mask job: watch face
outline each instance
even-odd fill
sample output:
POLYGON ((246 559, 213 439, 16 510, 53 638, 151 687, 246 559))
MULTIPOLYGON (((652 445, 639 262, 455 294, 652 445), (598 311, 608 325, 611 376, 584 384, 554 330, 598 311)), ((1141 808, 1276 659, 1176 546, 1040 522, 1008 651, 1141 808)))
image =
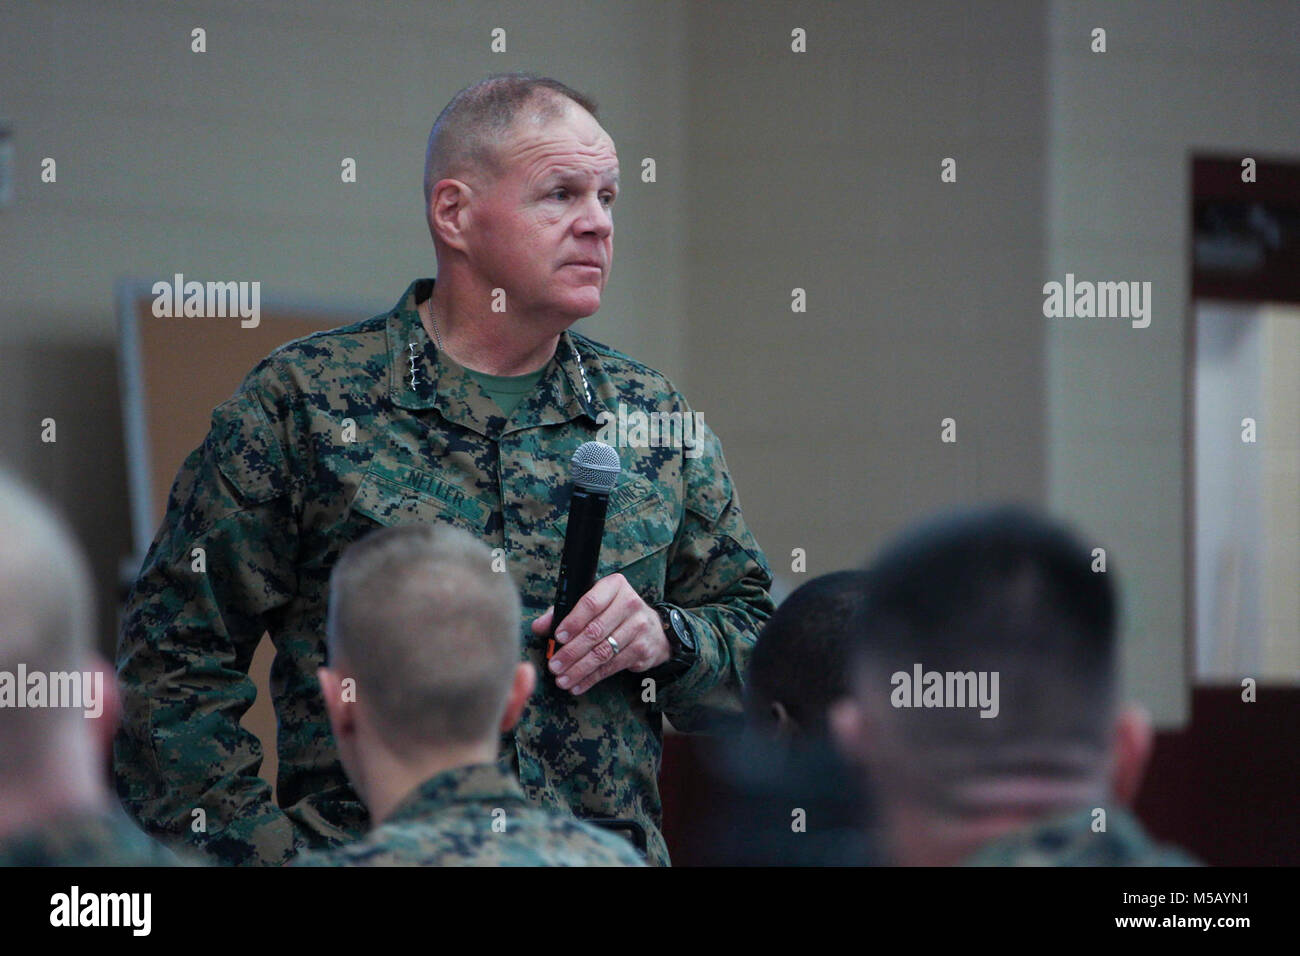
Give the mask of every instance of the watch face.
POLYGON ((683 619, 680 611, 673 609, 669 614, 672 629, 677 638, 686 650, 693 653, 695 648, 690 630, 683 619))

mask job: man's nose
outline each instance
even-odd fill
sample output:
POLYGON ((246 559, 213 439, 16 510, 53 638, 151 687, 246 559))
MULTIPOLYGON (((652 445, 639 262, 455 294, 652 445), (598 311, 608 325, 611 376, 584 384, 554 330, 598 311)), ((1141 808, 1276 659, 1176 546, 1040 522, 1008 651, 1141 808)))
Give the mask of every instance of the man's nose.
POLYGON ((602 238, 612 233, 613 226, 611 209, 603 204, 598 196, 585 201, 574 226, 582 233, 594 232, 602 238))

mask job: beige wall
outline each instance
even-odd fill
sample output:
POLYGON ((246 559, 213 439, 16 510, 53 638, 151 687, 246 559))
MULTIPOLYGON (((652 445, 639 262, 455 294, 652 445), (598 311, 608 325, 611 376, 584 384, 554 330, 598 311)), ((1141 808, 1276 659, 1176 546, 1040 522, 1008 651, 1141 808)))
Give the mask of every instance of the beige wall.
POLYGON ((1300 5, 1285 3, 1156 2, 1108 5, 1099 13, 1085 5, 1056 1, 1050 14, 1051 136, 1049 183, 1050 280, 1072 272, 1079 278, 1152 281, 1153 314, 1150 327, 1138 330, 1111 320, 1058 321, 1048 324, 1048 473, 1052 508, 1074 518, 1110 548, 1126 599, 1125 679, 1129 692, 1143 698, 1164 721, 1180 721, 1187 716, 1184 521, 1185 352, 1188 345, 1190 158, 1193 152, 1294 157, 1300 150, 1300 5), (1107 29, 1107 53, 1090 53, 1090 30, 1107 29))
POLYGON ((689 128, 693 155, 687 339, 690 394, 722 437, 750 520, 778 572, 793 586, 817 573, 860 563, 892 533, 935 508, 1001 497, 1040 503, 1044 497, 1044 323, 1035 318, 1045 250, 1044 165, 1047 117, 1043 12, 1037 4, 999 4, 992 13, 972 13, 961 4, 772 4, 755 8, 737 4, 691 6, 689 128), (801 56, 788 52, 793 27, 806 28, 810 52, 801 56), (939 165, 946 156, 957 160, 957 182, 941 183, 939 165), (791 289, 807 290, 808 313, 791 313, 791 289), (791 574, 792 549, 807 549, 807 574, 791 574), (940 442, 942 418, 957 422, 956 444, 940 442))

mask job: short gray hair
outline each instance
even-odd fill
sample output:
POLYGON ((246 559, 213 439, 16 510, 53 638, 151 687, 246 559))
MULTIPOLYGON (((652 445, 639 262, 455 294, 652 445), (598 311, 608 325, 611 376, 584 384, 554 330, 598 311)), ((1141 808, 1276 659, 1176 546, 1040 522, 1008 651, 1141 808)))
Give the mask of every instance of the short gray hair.
POLYGON ((363 699, 389 745, 403 753, 430 746, 479 743, 494 738, 520 656, 521 604, 517 588, 507 572, 492 570, 492 552, 473 536, 446 524, 384 527, 350 546, 335 565, 331 578, 327 631, 331 666, 340 666, 356 679, 357 700, 363 699))
POLYGON ((525 107, 533 107, 533 119, 542 124, 562 117, 570 101, 596 116, 597 104, 593 99, 553 79, 526 72, 494 74, 458 92, 441 112, 433 124, 427 146, 424 176, 424 199, 427 208, 437 181, 450 177, 464 177, 468 171, 478 171, 493 183, 504 171, 499 156, 499 151, 525 107))

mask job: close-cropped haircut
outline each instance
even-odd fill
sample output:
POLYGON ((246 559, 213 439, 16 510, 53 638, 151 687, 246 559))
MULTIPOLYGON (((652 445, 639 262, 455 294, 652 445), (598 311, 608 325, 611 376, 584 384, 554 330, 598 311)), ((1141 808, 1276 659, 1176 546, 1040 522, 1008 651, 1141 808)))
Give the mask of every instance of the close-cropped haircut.
POLYGON ((885 707, 880 709, 919 761, 929 763, 934 775, 968 772, 1071 776, 1093 772, 1106 751, 1114 703, 1114 664, 1117 609, 1111 570, 1094 572, 1092 551, 1062 525, 1017 506, 1000 506, 951 514, 925 522, 884 549, 869 567, 871 582, 855 632, 856 694, 890 697, 892 675, 902 672, 913 677, 918 664, 924 672, 999 672, 998 715, 984 720, 974 708, 885 707))
POLYGON ((568 102, 576 103, 595 117, 597 105, 593 99, 553 79, 526 72, 494 74, 458 92, 441 112, 433 124, 427 145, 423 187, 426 208, 438 181, 463 176, 475 170, 491 182, 499 178, 504 171, 500 158, 500 149, 520 119, 527 117, 541 124, 560 118, 568 108, 568 102))
POLYGON ((327 631, 330 664, 356 680, 356 701, 363 701, 389 746, 404 754, 449 744, 472 744, 494 739, 520 655, 521 603, 510 574, 493 570, 490 549, 469 534, 446 524, 388 527, 374 532, 350 546, 335 565, 331 578, 327 631))
POLYGON ((746 687, 746 716, 754 727, 772 729, 776 720, 771 706, 778 701, 799 726, 801 734, 822 738, 828 735, 828 712, 832 704, 850 691, 848 670, 852 633, 863 599, 866 575, 857 569, 822 574, 800 586, 781 603, 760 633, 752 653, 746 687))

